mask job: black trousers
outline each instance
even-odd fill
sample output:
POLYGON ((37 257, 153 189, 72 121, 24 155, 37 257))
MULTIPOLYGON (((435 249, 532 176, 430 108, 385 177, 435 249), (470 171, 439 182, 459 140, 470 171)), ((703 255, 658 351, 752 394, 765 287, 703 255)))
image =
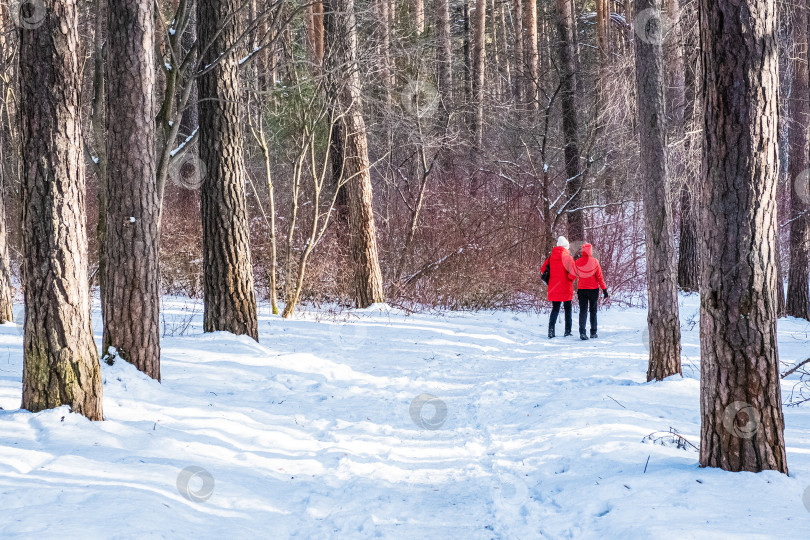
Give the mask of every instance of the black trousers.
POLYGON ((600 289, 578 289, 577 293, 579 301, 579 327, 580 333, 584 333, 586 330, 587 315, 590 314, 590 321, 591 333, 597 333, 597 308, 600 289))
POLYGON ((562 302, 556 301, 552 303, 552 309, 549 321, 549 329, 555 326, 557 320, 561 305, 564 304, 565 320, 565 333, 570 333, 572 326, 572 301, 568 301, 562 302))

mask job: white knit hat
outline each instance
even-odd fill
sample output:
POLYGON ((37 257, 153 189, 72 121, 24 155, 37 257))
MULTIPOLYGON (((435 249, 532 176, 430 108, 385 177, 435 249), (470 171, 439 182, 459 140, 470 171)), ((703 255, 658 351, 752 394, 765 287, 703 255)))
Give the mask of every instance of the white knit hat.
POLYGON ((565 249, 569 249, 570 247, 569 241, 563 236, 560 236, 557 241, 557 246, 560 247, 564 247, 565 249))

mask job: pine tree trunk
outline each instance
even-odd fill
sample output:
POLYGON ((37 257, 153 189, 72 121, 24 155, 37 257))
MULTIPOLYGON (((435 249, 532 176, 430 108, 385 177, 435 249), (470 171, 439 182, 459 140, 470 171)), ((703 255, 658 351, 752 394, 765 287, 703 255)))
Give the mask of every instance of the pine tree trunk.
POLYGON ((258 339, 256 299, 249 241, 249 233, 246 201, 239 101, 238 47, 225 54, 240 34, 238 18, 232 16, 240 6, 239 0, 198 0, 197 13, 198 36, 201 43, 212 44, 202 59, 201 66, 208 66, 198 79, 200 127, 200 156, 207 172, 202 184, 201 205, 203 232, 204 296, 204 328, 206 332, 225 331, 258 339))
POLYGON ((522 27, 523 31, 523 58, 526 64, 525 71, 525 85, 524 96, 530 110, 539 110, 539 60, 537 36, 537 2, 532 0, 528 0, 523 3, 523 23, 522 27))
POLYGON ((513 24, 515 29, 514 50, 516 70, 515 71, 515 76, 513 80, 514 95, 517 102, 522 103, 525 83, 525 65, 523 55, 523 0, 513 0, 513 24))
POLYGON ((700 465, 734 471, 776 470, 787 473, 776 332, 776 189, 779 170, 779 155, 777 145, 779 83, 775 0, 699 0, 699 8, 704 88, 704 131, 703 160, 701 304, 701 430, 700 465))
POLYGON ((354 0, 332 0, 325 3, 325 25, 327 40, 327 53, 330 65, 329 76, 335 78, 329 86, 331 98, 337 105, 343 115, 339 136, 343 154, 342 173, 347 200, 352 257, 354 264, 354 295, 357 306, 361 308, 384 302, 383 283, 378 257, 375 224, 372 203, 372 190, 365 123, 362 114, 361 85, 359 68, 357 62, 357 39, 354 6, 354 0))
MULTIPOLYGON (((5 207, 7 194, 6 189, 5 147, 7 143, 6 128, 0 125, 0 324, 13 321, 13 292, 11 284, 10 261, 6 223, 6 214, 5 207)), ((5 10, 0 9, 0 53, 3 59, 12 58, 13 48, 5 33, 10 30, 9 23, 5 10)), ((4 63, 3 67, 7 73, 13 72, 10 66, 4 63)), ((2 90, 5 91, 5 84, 2 90)))
MULTIPOLYGON (((789 149, 788 171, 790 190, 790 261, 788 275, 788 288, 785 310, 787 315, 810 320, 810 295, 808 289, 810 278, 808 271, 808 221, 805 214, 810 208, 806 199, 810 188, 810 178, 806 172, 810 166, 810 144, 808 144, 808 130, 810 126, 810 87, 808 73, 808 27, 807 2, 794 6, 791 30, 795 50, 791 56, 793 79, 788 106, 791 121, 788 127, 789 149)), ((777 287, 783 286, 780 282, 777 287)))
POLYGON ((106 138, 108 169, 106 184, 106 218, 105 256, 107 261, 101 294, 104 329, 102 354, 110 355, 109 347, 114 347, 118 355, 154 379, 160 380, 160 321, 158 200, 156 168, 155 125, 156 109, 154 95, 155 86, 154 29, 154 4, 137 0, 110 0, 108 7, 107 133, 106 138))
MULTIPOLYGON (((189 137, 199 125, 198 90, 196 78, 192 78, 186 83, 192 85, 186 108, 182 113, 180 128, 179 133, 182 141, 189 137)), ((196 11, 193 6, 189 9, 188 20, 186 31, 182 34, 181 45, 184 56, 189 54, 197 38, 196 11)), ((263 72, 260 66, 259 70, 260 80, 263 72)), ((185 151, 188 152, 193 150, 190 149, 185 151)), ((196 154, 196 150, 192 151, 196 154)))
MULTIPOLYGON (((13 321, 13 295, 11 283, 10 266, 10 259, 7 239, 5 206, 6 196, 5 184, 6 176, 3 158, 4 154, 4 150, 0 146, 0 324, 7 322, 13 321)), ((0 145, 5 144, 4 137, 0 137, 0 145)))
POLYGON ((685 292, 697 292, 699 288, 700 271, 699 260, 700 249, 698 235, 699 208, 693 197, 692 188, 687 182, 681 189, 680 237, 678 259, 678 287, 685 292))
POLYGON ((424 4, 424 0, 410 0, 411 18, 415 31, 420 35, 425 32, 424 4))
MULTIPOLYGON (((662 380, 672 375, 681 374, 680 346, 680 331, 675 267, 676 263, 673 233, 673 220, 669 202, 670 188, 667 165, 666 142, 665 74, 661 39, 664 30, 653 18, 646 34, 650 39, 636 39, 636 67, 641 175, 643 179, 648 299, 649 357, 647 381, 662 380)), ((661 10, 660 0, 636 0, 637 12, 650 9, 661 10)))
POLYGON ((438 77, 438 92, 440 99, 439 119, 438 123, 446 130, 450 115, 452 95, 452 60, 450 14, 450 0, 436 0, 435 4, 436 12, 436 24, 437 46, 436 57, 438 77))
MULTIPOLYGON (((673 147, 670 154, 672 184, 681 186, 680 195, 681 210, 680 216, 678 264, 677 276, 678 285, 683 291, 696 292, 699 287, 698 245, 697 230, 697 210, 694 206, 691 184, 684 176, 688 147, 684 144, 673 147)), ((666 16, 674 25, 665 37, 664 46, 664 53, 667 59, 667 73, 668 77, 667 102, 668 128, 675 141, 686 141, 685 131, 686 76, 684 53, 682 43, 682 32, 680 6, 679 0, 666 0, 666 16)))
POLYGON ((576 72, 576 63, 572 30, 572 12, 569 0, 556 0, 556 22, 558 33, 558 52, 560 79, 560 93, 563 124, 565 167, 567 179, 566 190, 570 201, 567 216, 569 241, 580 241, 585 239, 584 218, 581 208, 581 192, 583 184, 581 173, 578 133, 579 129, 576 106, 577 81, 576 72))
POLYGON ((473 30, 473 62, 472 93, 474 101, 475 112, 473 122, 473 130, 476 149, 481 148, 483 140, 484 104, 485 65, 486 53, 485 47, 486 33, 486 0, 476 0, 473 30))
POLYGON ((53 0, 49 5, 41 25, 33 29, 21 29, 19 53, 23 175, 22 188, 23 254, 23 278, 25 294, 25 322, 22 408, 33 412, 68 404, 74 413, 82 414, 92 420, 102 420, 102 381, 97 349, 93 340, 90 316, 85 213, 85 183, 79 96, 81 85, 79 54, 78 13, 75 0, 53 0))
POLYGON ((595 0, 596 8, 597 34, 597 42, 599 50, 600 62, 603 66, 609 62, 610 54, 609 25, 608 27, 610 13, 609 0, 595 0))
MULTIPOLYGON (((390 52, 390 15, 389 11, 390 7, 389 0, 377 0, 377 18, 376 25, 377 49, 380 65, 381 77, 386 106, 392 105, 392 92, 393 88, 390 52)), ((441 69, 440 65, 437 69, 441 69)))

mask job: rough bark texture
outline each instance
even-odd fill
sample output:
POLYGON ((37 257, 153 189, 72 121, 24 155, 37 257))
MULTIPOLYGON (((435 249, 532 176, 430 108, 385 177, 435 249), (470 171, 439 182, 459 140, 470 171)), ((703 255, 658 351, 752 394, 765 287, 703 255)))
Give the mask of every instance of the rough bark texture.
MULTIPOLYGON (((808 145, 808 128, 810 128, 810 87, 808 77, 808 25, 807 2, 794 5, 791 31, 795 48, 791 58, 793 75, 793 79, 788 107, 790 112, 788 131, 789 150, 788 173, 790 180, 790 262, 788 274, 788 288, 785 310, 787 315, 810 320, 810 295, 808 289, 809 276, 808 269, 808 221, 805 215, 809 208, 807 197, 810 181, 807 171, 810 166, 810 145, 808 145)), ((784 286, 777 281, 777 287, 784 286)))
POLYGON ((578 122, 576 106, 577 83, 575 51, 574 46, 572 12, 569 0, 556 0, 556 23, 558 34, 558 44, 557 48, 559 61, 560 91, 565 149, 565 168, 567 179, 567 192, 570 202, 567 216, 569 241, 584 241, 584 218, 580 206, 582 184, 578 135, 578 122))
POLYGON ((24 355, 22 408, 36 411, 68 404, 73 411, 94 420, 102 420, 102 383, 98 355, 91 328, 88 282, 85 213, 85 184, 82 145, 79 92, 81 85, 79 55, 78 14, 75 0, 54 0, 49 3, 43 23, 35 29, 21 29, 19 61, 23 175, 22 198, 25 312, 24 355))
POLYGON ((481 149, 483 136, 484 112, 484 92, 486 51, 485 47, 486 33, 486 0, 476 0, 473 29, 473 62, 472 91, 475 102, 475 111, 473 125, 474 138, 476 147, 481 149))
POLYGON ((198 0, 197 13, 198 35, 201 43, 212 43, 202 59, 201 66, 212 66, 198 79, 200 127, 200 155, 207 172, 202 184, 201 205, 203 232, 204 295, 204 332, 226 331, 239 335, 244 334, 258 340, 256 302, 250 250, 245 190, 239 105, 238 48, 234 47, 225 54, 240 34, 238 17, 232 17, 241 4, 238 0, 198 0))
MULTIPOLYGON (((669 200, 670 190, 667 164, 666 139, 665 74, 661 42, 662 30, 660 20, 652 19, 647 33, 652 39, 636 39, 636 71, 638 102, 638 119, 640 143, 640 163, 643 181, 646 253, 646 271, 648 290, 649 359, 647 380, 661 380, 672 375, 681 374, 680 347, 680 333, 675 266, 676 262, 673 235, 673 221, 669 200)), ((648 9, 661 9, 660 0, 636 0, 636 8, 638 12, 648 9)))
POLYGON ((354 266, 355 301, 358 307, 364 308, 374 303, 384 302, 383 282, 378 259, 375 222, 372 205, 372 190, 366 131, 362 110, 360 74, 356 59, 357 39, 353 0, 332 0, 325 3, 325 25, 327 40, 327 53, 330 64, 329 72, 335 78, 328 87, 342 114, 340 132, 343 168, 342 173, 348 206, 349 228, 354 266))
POLYGON ((158 200, 156 169, 155 114, 154 3, 137 0, 110 0, 108 7, 107 133, 106 142, 108 163, 106 207, 105 272, 101 294, 101 301, 104 326, 102 354, 112 356, 108 348, 114 347, 118 355, 154 379, 160 380, 160 320, 158 200))
POLYGON ((757 471, 772 469, 787 473, 777 348, 775 287, 776 193, 779 165, 777 138, 778 79, 775 0, 699 0, 699 8, 704 89, 704 134, 703 157, 701 305, 701 465, 733 471, 757 471))

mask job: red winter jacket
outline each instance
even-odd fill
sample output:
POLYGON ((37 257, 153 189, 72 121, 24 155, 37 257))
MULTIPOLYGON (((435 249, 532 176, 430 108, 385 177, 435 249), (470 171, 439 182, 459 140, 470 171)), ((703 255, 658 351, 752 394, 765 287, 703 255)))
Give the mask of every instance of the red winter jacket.
POLYGON ((575 274, 569 274, 569 279, 579 278, 578 289, 586 290, 589 289, 607 289, 603 276, 601 266, 598 260, 592 256, 592 245, 587 243, 582 246, 582 256, 575 262, 575 274))
POLYGON ((573 300, 573 284, 575 277, 570 277, 570 273, 574 271, 574 262, 568 250, 564 247, 558 246, 553 249, 550 257, 546 259, 541 267, 541 273, 545 271, 546 266, 550 263, 550 278, 548 286, 548 300, 554 302, 561 302, 573 300))

